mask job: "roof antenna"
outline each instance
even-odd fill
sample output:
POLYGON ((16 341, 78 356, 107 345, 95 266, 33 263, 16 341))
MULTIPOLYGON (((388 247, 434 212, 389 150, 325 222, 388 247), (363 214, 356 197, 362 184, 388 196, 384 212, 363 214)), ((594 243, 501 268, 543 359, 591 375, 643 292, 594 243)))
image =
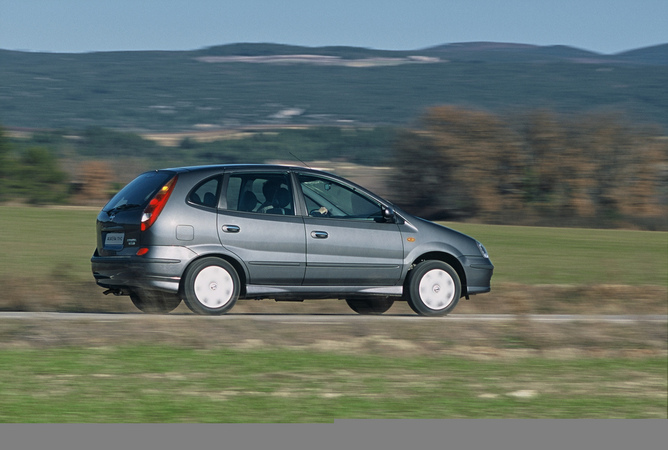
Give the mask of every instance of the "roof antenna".
POLYGON ((289 154, 293 156, 294 158, 300 162, 306 167, 310 169, 311 169, 311 167, 301 159, 295 155, 295 154, 290 151, 289 150, 289 154))

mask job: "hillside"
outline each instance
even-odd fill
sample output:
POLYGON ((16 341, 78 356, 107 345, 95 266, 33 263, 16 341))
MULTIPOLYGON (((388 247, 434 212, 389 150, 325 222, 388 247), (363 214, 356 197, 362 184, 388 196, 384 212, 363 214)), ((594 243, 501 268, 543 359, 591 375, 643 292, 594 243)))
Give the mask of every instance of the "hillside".
POLYGON ((634 121, 657 123, 668 128, 668 44, 611 55, 603 55, 570 47, 476 42, 446 45, 412 51, 388 51, 349 47, 302 47, 271 44, 234 44, 191 51, 169 52, 112 52, 77 54, 34 53, 0 50, 0 124, 7 127, 44 128, 82 128, 97 126, 138 131, 176 131, 257 125, 303 124, 324 125, 341 124, 408 125, 429 107, 438 104, 453 104, 505 113, 545 107, 563 113, 609 110, 622 113, 634 121))

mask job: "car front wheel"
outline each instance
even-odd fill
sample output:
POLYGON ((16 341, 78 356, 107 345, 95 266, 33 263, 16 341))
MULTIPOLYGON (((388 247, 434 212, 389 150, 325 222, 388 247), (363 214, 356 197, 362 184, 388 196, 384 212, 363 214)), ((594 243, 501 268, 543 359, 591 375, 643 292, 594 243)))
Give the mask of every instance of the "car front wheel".
POLYGON ((188 268, 184 279, 183 290, 184 301, 191 310, 198 314, 220 315, 230 310, 238 299, 240 291, 240 278, 232 265, 223 259, 212 257, 207 257, 195 262, 188 268))
POLYGON ((408 282, 408 304, 417 314, 425 316, 444 316, 454 309, 461 296, 461 282, 457 273, 450 265, 441 261, 431 260, 421 262, 410 272, 408 282))

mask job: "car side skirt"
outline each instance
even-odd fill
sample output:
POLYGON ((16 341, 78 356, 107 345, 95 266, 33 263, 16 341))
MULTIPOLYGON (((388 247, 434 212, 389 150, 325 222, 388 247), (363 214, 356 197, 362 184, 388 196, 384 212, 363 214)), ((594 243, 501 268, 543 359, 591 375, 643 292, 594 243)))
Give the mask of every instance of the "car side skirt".
POLYGON ((313 286, 292 286, 252 285, 246 285, 244 298, 268 298, 311 299, 315 299, 336 298, 350 296, 382 296, 401 297, 403 294, 403 286, 313 286))

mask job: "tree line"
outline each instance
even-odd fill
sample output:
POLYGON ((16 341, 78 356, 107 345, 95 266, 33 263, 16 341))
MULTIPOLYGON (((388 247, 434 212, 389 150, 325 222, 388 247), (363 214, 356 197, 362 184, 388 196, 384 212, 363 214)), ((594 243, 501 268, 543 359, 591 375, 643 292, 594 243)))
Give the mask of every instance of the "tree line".
POLYGON ((484 111, 451 106, 439 106, 428 109, 412 128, 388 128, 352 129, 325 127, 250 134, 244 139, 210 142, 200 142, 186 138, 177 147, 163 147, 138 135, 99 128, 91 128, 78 132, 64 130, 33 134, 31 139, 10 139, 0 127, 0 201, 21 201, 33 204, 54 203, 101 204, 128 181, 128 165, 136 172, 177 165, 288 160, 301 165, 298 160, 342 160, 359 164, 391 167, 382 194, 413 213, 432 220, 465 220, 502 224, 608 227, 631 227, 668 230, 668 140, 659 127, 628 122, 621 116, 609 113, 565 116, 547 110, 533 111, 519 115, 503 116, 484 111))
POLYGON ((392 186, 392 194, 398 203, 424 217, 455 220, 470 219, 491 223, 613 227, 618 226, 632 226, 649 229, 666 229, 668 218, 668 141, 657 127, 627 123, 620 115, 602 113, 566 117, 547 111, 537 111, 514 117, 504 117, 486 112, 449 106, 430 108, 414 129, 402 131, 396 142, 394 164, 397 168, 392 186))

